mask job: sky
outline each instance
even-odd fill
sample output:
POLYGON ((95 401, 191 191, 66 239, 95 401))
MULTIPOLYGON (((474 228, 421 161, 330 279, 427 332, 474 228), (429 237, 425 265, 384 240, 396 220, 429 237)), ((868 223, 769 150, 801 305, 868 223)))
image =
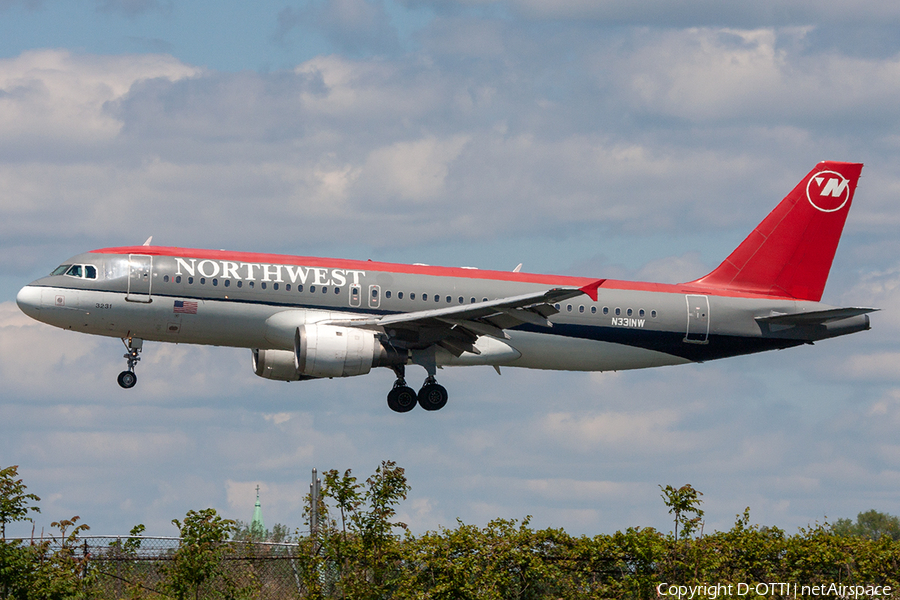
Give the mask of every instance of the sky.
MULTIPOLYGON (((16 464, 30 491, 41 497, 36 532, 75 514, 97 534, 123 534, 142 522, 150 535, 175 535, 171 520, 210 506, 229 518, 250 521, 258 484, 266 523, 303 528, 303 503, 312 470, 349 469, 363 481, 385 459, 405 468, 412 489, 399 514, 415 533, 503 517, 588 536, 638 526, 672 529, 658 486, 690 484, 702 492, 706 531, 728 529, 747 506, 755 523, 795 530, 872 509, 900 515, 900 234, 900 4, 888 0, 725 3, 702 0, 318 0, 312 1, 0 0, 0 467, 16 464), (823 300, 834 305, 879 307, 868 332, 784 351, 694 365, 615 373, 568 373, 478 367, 440 371, 451 400, 441 412, 394 414, 385 405, 394 374, 385 368, 357 378, 289 383, 266 381, 252 374, 250 350, 146 343, 135 389, 122 391, 114 380, 125 364, 120 340, 69 333, 30 320, 14 305, 17 290, 74 255, 93 248, 140 244, 152 235, 155 244, 500 269, 661 282, 690 281, 712 270, 820 159, 864 162, 863 174, 823 300)), ((406 376, 415 387, 425 371, 411 366, 406 376)), ((13 534, 31 534, 30 524, 18 524, 13 534)))

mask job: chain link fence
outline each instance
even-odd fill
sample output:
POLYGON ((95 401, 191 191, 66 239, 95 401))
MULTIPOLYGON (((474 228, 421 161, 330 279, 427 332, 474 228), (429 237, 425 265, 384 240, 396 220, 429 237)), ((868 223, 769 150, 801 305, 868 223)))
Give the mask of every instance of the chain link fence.
MULTIPOLYGON (((65 544, 79 561, 85 574, 90 573, 94 577, 96 597, 101 598, 164 598, 170 595, 164 584, 171 574, 176 552, 181 547, 182 539, 174 537, 125 536, 84 536, 65 544)), ((303 597, 305 591, 302 582, 303 561, 299 561, 300 544, 289 543, 228 541, 222 544, 227 548, 215 569, 225 577, 209 579, 207 592, 215 596, 224 578, 232 589, 253 590, 253 597, 278 599, 303 597)), ((48 554, 62 549, 62 542, 51 538, 47 550, 48 554)), ((47 538, 17 540, 24 545, 47 542, 47 538)))

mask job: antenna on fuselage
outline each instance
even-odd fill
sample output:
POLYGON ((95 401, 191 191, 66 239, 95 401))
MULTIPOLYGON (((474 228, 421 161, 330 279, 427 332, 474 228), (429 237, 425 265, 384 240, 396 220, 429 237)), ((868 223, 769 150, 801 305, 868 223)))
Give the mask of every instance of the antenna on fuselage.
POLYGON ((517 273, 520 272, 521 269, 523 265, 523 263, 519 263, 513 270, 513 272, 517 273))
POLYGON ((142 246, 150 246, 152 239, 153 236, 151 234, 151 236, 147 238, 147 239, 143 244, 142 246))

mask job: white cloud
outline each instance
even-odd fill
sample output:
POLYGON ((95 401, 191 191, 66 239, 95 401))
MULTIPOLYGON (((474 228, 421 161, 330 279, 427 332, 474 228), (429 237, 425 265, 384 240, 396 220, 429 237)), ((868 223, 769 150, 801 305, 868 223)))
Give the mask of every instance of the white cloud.
POLYGON ((125 95, 134 83, 145 79, 162 78, 173 80, 196 75, 199 69, 185 65, 172 57, 155 55, 108 57, 76 55, 64 50, 39 50, 26 52, 14 58, 0 59, 0 135, 11 141, 37 137, 47 142, 91 144, 113 140, 123 124, 105 110, 105 105, 125 95))

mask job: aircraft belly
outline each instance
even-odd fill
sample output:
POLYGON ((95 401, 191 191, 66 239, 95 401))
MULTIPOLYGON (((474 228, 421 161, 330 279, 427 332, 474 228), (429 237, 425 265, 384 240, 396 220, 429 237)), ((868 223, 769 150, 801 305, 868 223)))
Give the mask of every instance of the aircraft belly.
POLYGON ((519 359, 506 363, 511 366, 539 369, 583 371, 602 371, 634 369, 691 363, 689 359, 662 352, 629 345, 579 338, 516 331, 510 333, 510 344, 523 355, 519 359))

